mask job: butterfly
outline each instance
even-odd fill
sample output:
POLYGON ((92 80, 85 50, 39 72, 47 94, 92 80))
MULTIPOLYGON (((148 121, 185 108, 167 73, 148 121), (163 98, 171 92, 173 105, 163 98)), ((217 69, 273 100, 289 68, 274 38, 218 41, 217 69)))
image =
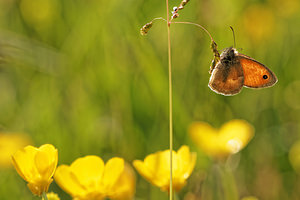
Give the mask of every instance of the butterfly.
POLYGON ((226 96, 230 96, 238 94, 241 90, 243 86, 250 88, 264 88, 273 86, 278 80, 275 74, 263 64, 248 56, 242 54, 238 52, 235 48, 231 47, 224 49, 220 56, 216 49, 216 43, 214 47, 212 44, 212 47, 215 57, 212 63, 211 71, 211 76, 208 84, 209 88, 215 92, 226 96))

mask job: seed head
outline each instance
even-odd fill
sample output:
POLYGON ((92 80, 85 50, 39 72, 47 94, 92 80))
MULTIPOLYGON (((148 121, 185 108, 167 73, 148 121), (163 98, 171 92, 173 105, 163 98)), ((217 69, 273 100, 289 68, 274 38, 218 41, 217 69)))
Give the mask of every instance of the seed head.
POLYGON ((143 26, 140 30, 140 34, 143 35, 147 35, 148 32, 152 26, 153 22, 152 21, 148 23, 143 26))

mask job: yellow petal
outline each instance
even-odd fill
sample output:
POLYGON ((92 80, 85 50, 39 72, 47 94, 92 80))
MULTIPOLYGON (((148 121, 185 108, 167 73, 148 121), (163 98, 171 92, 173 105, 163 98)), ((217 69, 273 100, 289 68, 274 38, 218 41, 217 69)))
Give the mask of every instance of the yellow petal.
MULTIPOLYGON (((145 164, 147 168, 151 170, 154 175, 158 176, 161 174, 165 174, 170 172, 170 151, 168 150, 164 150, 166 151, 160 151, 154 154, 151 154, 146 157, 144 161, 145 164)), ((174 158, 176 155, 174 151, 172 152, 174 158)))
POLYGON ((182 176, 183 179, 187 179, 189 177, 193 170, 195 166, 196 162, 196 153, 191 153, 188 146, 184 145, 178 150, 177 155, 179 163, 178 161, 178 163, 180 170, 178 173, 178 176, 182 176))
POLYGON ((138 160, 134 160, 133 163, 133 165, 139 173, 141 175, 145 178, 150 181, 152 177, 152 173, 151 172, 146 166, 143 161, 138 160))
POLYGON ((194 168, 196 161, 196 153, 191 153, 188 146, 184 145, 178 150, 178 151, 174 160, 173 169, 174 169, 173 174, 173 186, 176 191, 179 191, 186 183, 187 178, 190 176, 194 168))
POLYGON ((173 166, 173 171, 177 176, 181 176, 182 175, 186 172, 189 167, 190 155, 189 147, 185 145, 183 145, 178 151, 176 154, 176 159, 173 166))
POLYGON ((133 170, 126 162, 125 165, 124 169, 118 178, 117 182, 111 187, 109 193, 108 192, 108 197, 113 200, 128 200, 133 199, 135 192, 135 175, 133 170))
POLYGON ((16 170, 22 178, 28 182, 33 180, 37 178, 35 177, 38 173, 35 167, 33 162, 34 160, 34 158, 37 152, 37 148, 34 147, 30 145, 28 145, 23 149, 16 152, 12 157, 13 165, 15 166, 16 170))
POLYGON ((49 144, 45 144, 40 147, 37 152, 34 161, 35 161, 35 165, 42 178, 45 180, 47 180, 53 176, 57 165, 58 154, 57 150, 53 145, 49 144))
POLYGON ((212 127, 207 123, 203 122, 196 122, 192 123, 189 129, 189 133, 192 139, 196 144, 199 147, 207 154, 211 156, 215 156, 220 154, 218 142, 218 131, 212 127))
POLYGON ((158 169, 163 165, 157 165, 161 162, 156 162, 158 157, 152 154, 151 154, 145 158, 145 161, 147 158, 147 162, 138 160, 133 161, 133 164, 137 171, 147 180, 154 185, 160 187, 166 187, 167 183, 169 179, 170 172, 166 172, 161 176, 157 175, 162 173, 158 171, 166 171, 164 170, 158 169), (154 166, 155 166, 154 162, 155 163, 158 163, 157 164, 156 170, 154 166), (149 163, 153 163, 152 167, 149 163))
POLYGON ((124 169, 124 160, 121 158, 115 157, 111 159, 105 164, 105 166, 104 173, 102 182, 104 187, 105 188, 109 189, 110 188, 116 183, 124 169))
POLYGON ((71 169, 73 173, 76 177, 80 183, 82 185, 86 187, 95 188, 99 187, 100 185, 103 174, 104 168, 104 163, 102 159, 100 157, 96 156, 85 156, 87 157, 79 158, 71 164, 71 169))
POLYGON ((236 153, 238 152, 246 146, 252 138, 254 134, 254 130, 252 126, 250 124, 243 120, 231 120, 222 126, 219 133, 220 137, 219 140, 221 144, 224 151, 229 153, 230 154, 236 153))
MULTIPOLYGON (((150 179, 153 184, 159 187, 163 190, 167 190, 169 186, 170 174, 170 153, 169 149, 164 151, 160 151, 154 154, 151 154, 145 158, 144 162, 149 171, 151 171, 151 175, 150 179)), ((172 152, 174 158, 176 155, 174 151, 172 152)))
POLYGON ((73 197, 80 196, 84 196, 84 195, 86 192, 85 188, 82 186, 80 184, 74 176, 74 174, 72 174, 70 167, 66 165, 60 165, 57 169, 54 176, 56 182, 62 189, 73 197))

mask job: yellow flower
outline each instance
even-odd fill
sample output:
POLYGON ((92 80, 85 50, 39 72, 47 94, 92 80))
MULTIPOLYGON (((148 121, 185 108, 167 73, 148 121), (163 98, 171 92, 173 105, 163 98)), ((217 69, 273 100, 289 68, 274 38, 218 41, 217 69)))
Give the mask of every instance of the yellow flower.
MULTIPOLYGON (((51 192, 46 194, 48 199, 49 200, 60 200, 59 196, 55 193, 51 192)), ((44 200, 43 198, 42 200, 44 200)))
POLYGON ((100 200, 105 198, 103 197, 109 197, 110 199, 123 200, 132 199, 135 192, 135 176, 133 171, 131 167, 127 164, 126 164, 122 158, 115 157, 111 159, 104 165, 103 161, 100 157, 91 155, 85 157, 79 158, 73 162, 70 166, 64 165, 59 166, 55 174, 55 180, 60 187, 69 194, 76 200, 100 200))
POLYGON ((254 134, 254 129, 250 124, 243 120, 232 120, 225 124, 218 130, 212 127, 208 124, 204 122, 195 122, 190 126, 189 133, 192 139, 196 144, 200 148, 208 155, 217 158, 223 158, 238 152, 246 146, 252 138, 254 134))
POLYGON ((31 140, 29 139, 28 135, 23 134, 19 133, 0 133, 0 167, 3 168, 9 167, 12 166, 11 160, 11 156, 18 150, 26 146, 27 145, 31 144, 31 140))
POLYGON ((45 144, 38 148, 31 146, 27 146, 23 149, 16 152, 12 157, 13 164, 19 174, 22 178, 28 182, 27 186, 28 186, 32 193, 40 196, 43 192, 47 192, 50 184, 53 180, 52 177, 54 174, 57 165, 58 155, 57 149, 53 145, 49 144, 45 144))
MULTIPOLYGON (((141 175, 151 183, 159 188, 164 191, 169 191, 170 171, 170 150, 166 150, 164 151, 160 151, 153 154, 148 155, 144 160, 145 161, 135 160, 133 163, 134 166, 141 175)), ((190 152, 189 147, 184 145, 177 152, 173 151, 172 153, 173 161, 173 173, 172 177, 174 189, 178 192, 186 183, 187 178, 190 176, 194 168, 196 161, 196 153, 190 152)))
POLYGON ((298 141, 294 143, 289 152, 289 159, 291 164, 295 171, 299 173, 300 175, 300 140, 298 140, 298 141))

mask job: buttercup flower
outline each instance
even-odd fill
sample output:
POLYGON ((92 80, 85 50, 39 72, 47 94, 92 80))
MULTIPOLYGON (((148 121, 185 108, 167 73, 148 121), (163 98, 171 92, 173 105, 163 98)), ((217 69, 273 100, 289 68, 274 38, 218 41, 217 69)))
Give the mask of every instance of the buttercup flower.
MULTIPOLYGON (((60 200, 59 196, 56 194, 52 192, 46 194, 48 199, 49 200, 60 200)), ((43 198, 42 200, 44 200, 43 198)))
POLYGON ((12 166, 11 157, 16 151, 32 143, 28 135, 19 133, 0 133, 0 167, 3 168, 11 167, 12 166))
POLYGON ((250 124, 243 120, 232 120, 225 124, 218 130, 212 127, 208 124, 204 122, 196 122, 191 125, 189 129, 189 133, 192 139, 196 144, 200 148, 208 155, 217 158, 223 158, 238 152, 246 146, 252 138, 254 134, 254 129, 250 124))
POLYGON ((18 173, 24 180, 28 182, 27 186, 28 186, 32 193, 40 196, 43 192, 47 192, 50 184, 53 180, 52 177, 54 174, 57 165, 58 155, 57 149, 53 145, 49 144, 45 144, 38 148, 31 146, 27 146, 23 149, 16 152, 12 157, 13 164, 15 168, 18 173))
MULTIPOLYGON (((151 183, 159 188, 164 191, 169 191, 170 171, 170 150, 166 150, 164 151, 160 151, 153 154, 148 155, 144 160, 145 161, 135 160, 133 163, 134 166, 141 175, 151 183)), ((172 153, 173 159, 173 171, 172 176, 173 185, 174 189, 178 192, 186 183, 186 181, 191 174, 194 168, 196 161, 196 153, 190 152, 189 147, 184 145, 177 152, 173 151, 172 153)))
POLYGON ((70 166, 64 165, 59 166, 55 174, 55 180, 60 187, 69 194, 76 200, 100 200, 109 197, 110 199, 123 200, 132 199, 135 192, 135 176, 132 168, 121 158, 115 157, 111 159, 104 165, 103 161, 100 157, 91 155, 85 157, 79 158, 73 162, 70 166))

